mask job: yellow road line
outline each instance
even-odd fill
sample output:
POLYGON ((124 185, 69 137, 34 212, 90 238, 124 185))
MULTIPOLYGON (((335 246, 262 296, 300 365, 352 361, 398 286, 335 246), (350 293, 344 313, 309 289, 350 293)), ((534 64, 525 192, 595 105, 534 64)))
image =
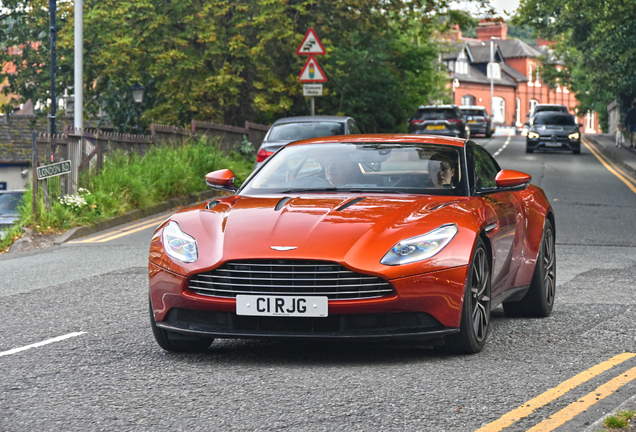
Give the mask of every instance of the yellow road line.
POLYGON ((563 382, 557 386, 530 400, 514 410, 509 412, 497 420, 477 430, 476 432, 498 432, 511 425, 515 422, 531 414, 537 409, 546 405, 573 389, 617 365, 636 356, 636 354, 630 353, 622 353, 592 367, 563 382))
POLYGON ((89 243, 102 242, 110 240, 126 235, 131 234, 154 224, 156 225, 157 223, 166 219, 167 217, 166 215, 142 222, 141 221, 136 224, 110 232, 86 239, 82 240, 68 242, 71 243, 89 243), (140 227, 139 224, 143 224, 140 227))
POLYGON ((556 413, 549 418, 531 428, 526 432, 550 432, 562 425, 601 400, 612 394, 622 386, 635 379, 636 379, 636 366, 626 372, 602 385, 592 392, 589 393, 582 398, 556 413))
POLYGON ((582 142, 586 147, 608 170, 622 181, 636 194, 636 182, 629 177, 619 172, 612 162, 606 161, 604 157, 599 154, 599 152, 590 145, 584 141, 582 142))

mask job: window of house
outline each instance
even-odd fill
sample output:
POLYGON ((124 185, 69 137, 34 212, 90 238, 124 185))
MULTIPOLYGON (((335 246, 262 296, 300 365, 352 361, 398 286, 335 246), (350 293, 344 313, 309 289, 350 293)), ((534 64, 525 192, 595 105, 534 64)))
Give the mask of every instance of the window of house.
POLYGON ((529 112, 531 116, 534 114, 534 110, 537 104, 538 104, 538 100, 532 99, 529 102, 529 112))
POLYGON ((528 64, 528 77, 529 83, 528 81, 528 86, 534 86, 533 79, 533 69, 532 64, 528 64))
POLYGON ((520 117, 520 108, 521 102, 520 98, 517 97, 516 100, 516 110, 515 121, 517 126, 521 126, 520 117))
POLYGON ((493 62, 495 63, 488 63, 487 70, 487 74, 488 78, 499 79, 501 78, 501 66, 499 63, 493 62))
POLYGON ((475 105, 475 97, 471 95, 463 95, 461 99, 461 105, 475 105))
POLYGON ((460 74, 468 75, 468 73, 469 65, 467 61, 462 60, 457 62, 456 63, 456 68, 455 73, 460 74))
POLYGON ((588 112, 585 117, 585 131, 588 132, 595 132, 594 128, 595 126, 595 113, 591 112, 588 112))

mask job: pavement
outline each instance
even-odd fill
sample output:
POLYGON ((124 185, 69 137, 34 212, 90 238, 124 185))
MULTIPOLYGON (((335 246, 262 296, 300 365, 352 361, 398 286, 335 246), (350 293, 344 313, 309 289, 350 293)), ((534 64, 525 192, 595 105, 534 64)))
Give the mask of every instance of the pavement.
POLYGON ((615 134, 583 134, 583 141, 593 145, 605 156, 613 162, 622 167, 629 174, 634 177, 636 177, 636 149, 630 148, 628 139, 626 145, 619 148, 615 146, 615 134))

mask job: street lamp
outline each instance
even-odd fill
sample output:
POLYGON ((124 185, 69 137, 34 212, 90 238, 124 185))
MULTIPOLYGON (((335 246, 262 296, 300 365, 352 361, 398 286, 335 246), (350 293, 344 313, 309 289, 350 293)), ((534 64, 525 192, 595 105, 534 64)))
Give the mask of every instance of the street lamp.
POLYGON ((144 96, 144 92, 145 88, 141 85, 139 83, 135 83, 131 88, 132 97, 137 109, 137 115, 138 119, 137 128, 138 133, 142 134, 141 133, 140 119, 142 110, 141 106, 143 102, 144 96))
POLYGON ((497 37, 491 36, 490 45, 490 64, 488 68, 490 73, 491 100, 491 117, 494 123, 494 40, 498 40, 501 38, 497 37))

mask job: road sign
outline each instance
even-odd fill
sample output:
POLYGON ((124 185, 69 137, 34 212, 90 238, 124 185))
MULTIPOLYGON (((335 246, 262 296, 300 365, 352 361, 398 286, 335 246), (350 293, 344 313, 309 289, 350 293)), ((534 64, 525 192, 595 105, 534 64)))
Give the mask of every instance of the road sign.
POLYGON ((313 56, 310 56, 305 65, 301 71, 299 75, 299 80, 304 83, 317 82, 326 82, 327 80, 326 76, 318 64, 316 60, 313 56))
POLYGON ((71 171, 71 161, 63 161, 58 163, 37 167, 37 176, 38 180, 70 173, 71 171))
POLYGON ((303 96, 310 97, 312 97, 323 96, 323 85, 321 84, 304 84, 303 87, 303 96))
POLYGON ((325 55, 326 52, 320 40, 317 36, 311 27, 307 32, 302 42, 298 48, 295 54, 302 55, 325 55))

